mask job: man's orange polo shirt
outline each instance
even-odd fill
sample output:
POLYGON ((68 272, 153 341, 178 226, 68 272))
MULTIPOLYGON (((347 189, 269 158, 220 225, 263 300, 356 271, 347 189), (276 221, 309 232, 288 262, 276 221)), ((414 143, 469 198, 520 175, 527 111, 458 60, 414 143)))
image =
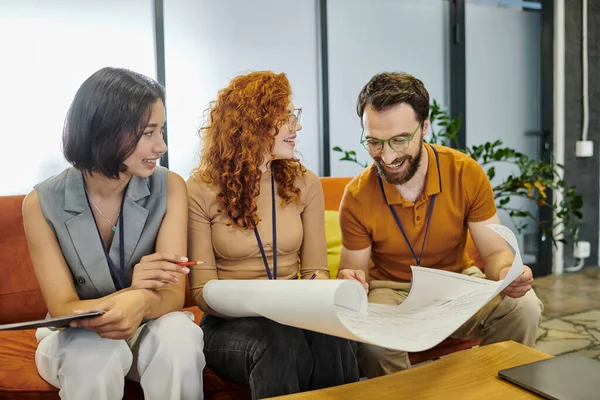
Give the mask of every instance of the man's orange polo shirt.
POLYGON ((483 168, 467 154, 442 146, 434 145, 439 157, 439 172, 434 152, 430 144, 424 144, 428 155, 428 170, 423 192, 415 203, 405 200, 394 186, 382 179, 387 205, 378 182, 374 163, 352 180, 346 188, 340 207, 340 220, 343 246, 350 250, 360 250, 372 245, 371 256, 370 278, 378 280, 411 281, 411 267, 417 264, 388 206, 394 207, 416 255, 420 255, 428 216, 431 196, 437 194, 420 266, 459 272, 474 264, 466 253, 467 223, 487 220, 497 213, 491 184, 483 168))

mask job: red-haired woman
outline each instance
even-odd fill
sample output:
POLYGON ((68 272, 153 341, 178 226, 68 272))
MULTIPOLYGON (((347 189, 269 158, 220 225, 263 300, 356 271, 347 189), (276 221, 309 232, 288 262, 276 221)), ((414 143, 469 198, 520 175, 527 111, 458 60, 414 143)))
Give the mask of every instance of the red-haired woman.
POLYGON ((191 271, 191 287, 195 301, 206 314, 202 320, 207 365, 222 377, 250 385, 253 398, 264 398, 338 385, 357 381, 359 377, 355 354, 356 344, 348 340, 282 325, 265 318, 224 318, 205 303, 202 292, 204 285, 211 279, 296 279, 299 271, 302 279, 328 279, 322 187, 316 175, 304 168, 294 154, 295 138, 302 127, 300 123, 301 110, 293 108, 289 81, 285 75, 262 71, 239 76, 218 93, 217 100, 212 104, 208 126, 203 129, 203 144, 200 163, 188 181, 189 205, 189 257, 194 260, 202 260, 206 263, 191 271))

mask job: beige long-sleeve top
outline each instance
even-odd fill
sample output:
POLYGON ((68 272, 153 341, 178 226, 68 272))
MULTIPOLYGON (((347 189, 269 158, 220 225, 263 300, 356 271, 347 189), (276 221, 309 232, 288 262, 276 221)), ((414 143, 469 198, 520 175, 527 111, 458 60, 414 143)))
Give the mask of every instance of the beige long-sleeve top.
MULTIPOLYGON (((189 202, 188 247, 188 259, 205 263, 191 268, 190 285, 195 302, 200 305, 203 287, 211 279, 268 279, 264 264, 254 231, 226 225, 231 221, 226 214, 218 212, 217 189, 211 184, 197 182, 191 178, 187 181, 189 202)), ((280 198, 276 191, 277 264, 277 279, 293 279, 300 271, 302 279, 308 279, 316 272, 318 279, 329 279, 329 272, 327 262, 324 216, 324 203, 321 183, 314 173, 307 171, 303 177, 297 179, 295 184, 301 191, 300 202, 282 206, 280 198)), ((267 172, 262 175, 260 186, 260 194, 257 200, 257 213, 260 221, 257 227, 264 248, 271 273, 273 269, 273 255, 271 173, 267 172)))

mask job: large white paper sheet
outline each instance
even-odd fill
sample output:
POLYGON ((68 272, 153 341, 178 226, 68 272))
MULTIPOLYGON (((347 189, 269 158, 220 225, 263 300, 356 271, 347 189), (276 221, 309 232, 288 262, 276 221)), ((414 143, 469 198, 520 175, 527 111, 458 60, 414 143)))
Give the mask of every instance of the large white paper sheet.
POLYGON ((412 267, 413 278, 409 295, 401 305, 396 306, 368 303, 367 295, 361 285, 354 281, 346 280, 214 280, 206 283, 203 294, 205 301, 217 312, 232 317, 253 317, 262 316, 283 324, 393 349, 413 352, 426 350, 435 346, 449 336, 522 273, 523 265, 516 238, 511 230, 501 225, 487 225, 505 239, 515 252, 514 260, 506 278, 500 281, 492 281, 430 268, 412 267))

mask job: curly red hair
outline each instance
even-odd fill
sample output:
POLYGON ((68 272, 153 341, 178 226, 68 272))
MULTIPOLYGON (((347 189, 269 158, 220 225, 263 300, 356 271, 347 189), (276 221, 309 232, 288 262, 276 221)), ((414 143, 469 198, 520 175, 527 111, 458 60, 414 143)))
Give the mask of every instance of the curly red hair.
MULTIPOLYGON (((220 211, 227 214, 235 226, 245 229, 252 229, 259 222, 256 199, 260 192, 261 167, 264 163, 264 156, 268 152, 274 157, 275 136, 282 125, 288 121, 287 107, 291 93, 289 81, 284 73, 276 74, 269 71, 258 71, 235 77, 228 86, 219 91, 216 101, 211 104, 208 125, 200 130, 203 142, 199 166, 192 173, 193 179, 216 185, 218 191, 217 198, 220 204, 220 211)), ((300 199, 300 189, 294 185, 296 179, 306 171, 297 158, 282 160, 271 161, 271 170, 277 185, 279 195, 283 200, 283 204, 289 204, 300 199)))

